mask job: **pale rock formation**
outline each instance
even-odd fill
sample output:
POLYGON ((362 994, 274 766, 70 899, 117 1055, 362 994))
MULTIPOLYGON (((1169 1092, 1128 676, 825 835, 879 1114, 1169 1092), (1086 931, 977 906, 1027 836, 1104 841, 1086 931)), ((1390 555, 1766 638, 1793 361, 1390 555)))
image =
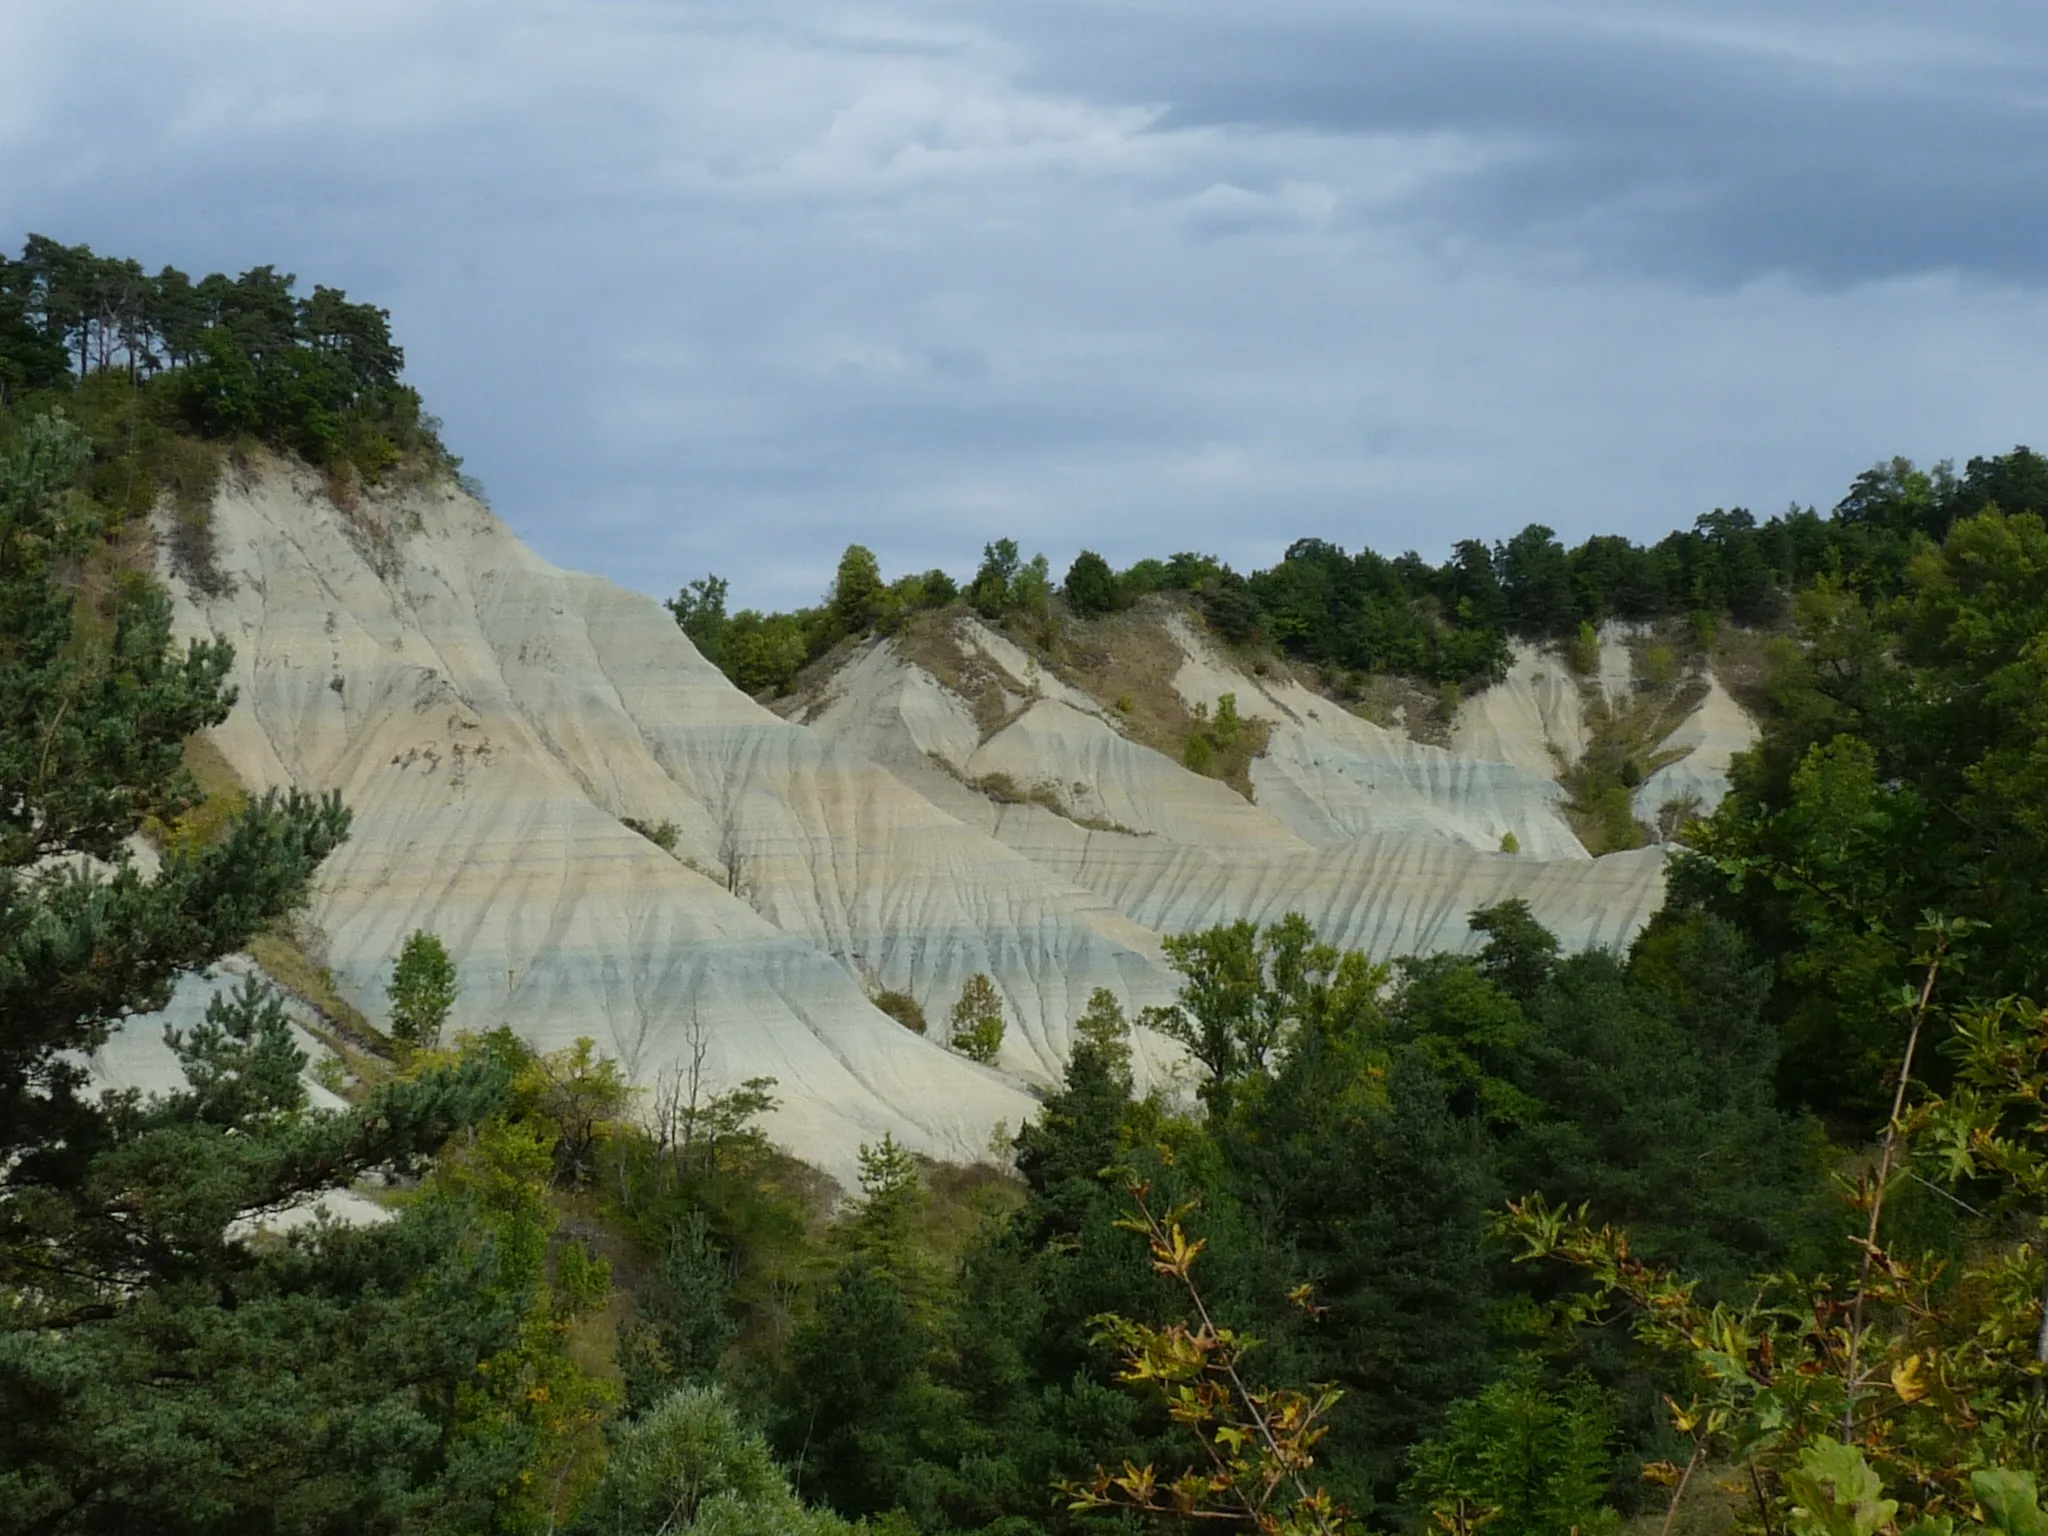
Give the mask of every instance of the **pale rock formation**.
POLYGON ((1148 937, 1102 903, 964 825, 854 752, 759 709, 704 662, 656 603, 538 561, 479 503, 446 489, 342 514, 312 487, 274 470, 219 498, 213 528, 227 595, 207 600, 179 587, 183 627, 234 641, 240 703, 215 740, 249 783, 340 790, 356 814, 354 835, 326 866, 312 915, 343 993, 375 1015, 392 958, 408 931, 429 927, 449 945, 464 981, 452 1028, 509 1024, 544 1049, 587 1035, 646 1082, 702 1044, 713 1082, 773 1075, 783 1104, 769 1128, 783 1141, 841 1173, 884 1130, 934 1156, 975 1157, 997 1121, 1016 1125, 1032 1107, 1013 1077, 1055 1073, 1070 1022, 1096 984, 1143 1003, 1165 989, 1148 937), (996 975, 1014 1016, 1000 1074, 912 1035, 870 1005, 863 984, 911 991, 939 1018, 975 969, 996 975), (623 825, 622 816, 678 827, 677 858, 623 825))
POLYGON ((1300 836, 1318 847, 1343 847, 1370 835, 1401 835, 1442 839, 1474 849, 1498 851, 1506 834, 1513 833, 1523 854, 1536 859, 1585 859, 1586 852, 1561 815, 1564 793, 1555 781, 1556 764, 1539 773, 1520 761, 1494 760, 1433 746, 1360 718, 1292 681, 1269 684, 1232 667, 1184 618, 1176 615, 1170 627, 1188 658, 1174 679, 1180 696, 1213 712, 1224 694, 1234 694, 1239 714, 1272 723, 1268 751, 1251 769, 1255 797, 1300 836))
MULTIPOLYGON (((239 703, 214 740, 249 785, 339 790, 356 815, 353 837, 325 866, 310 918, 341 992, 374 1017, 403 937, 423 927, 444 939, 463 977, 454 1030, 507 1024, 545 1050, 588 1036, 645 1084, 700 1052, 713 1085, 772 1075, 781 1104, 768 1129, 790 1148, 841 1176, 883 1131, 934 1157, 971 1158, 1033 1111, 1030 1088, 1055 1077, 1090 991, 1107 986, 1134 1011, 1174 995, 1158 938, 1221 921, 1304 912, 1328 939, 1378 955, 1469 946, 1472 907, 1521 895, 1568 945, 1624 943, 1661 899, 1661 856, 1654 850, 1590 861, 1562 819, 1552 744, 1573 751, 1578 696, 1556 663, 1526 652, 1507 684, 1470 705, 1447 751, 1372 724, 1295 684, 1250 677, 1181 622, 1179 694, 1212 710, 1224 692, 1272 729, 1248 799, 1123 734, 1116 711, 1056 678, 1000 633, 964 620, 961 638, 1002 678, 1000 719, 975 709, 886 640, 862 644, 791 721, 733 690, 654 601, 539 561, 483 505, 447 486, 336 508, 311 477, 273 465, 221 493, 212 525, 225 592, 209 598, 169 574, 183 631, 233 640, 239 703), (1012 1022, 997 1068, 980 1067, 904 1030, 868 1000, 881 987, 910 992, 939 1032, 968 975, 994 976, 1012 1022), (1027 799, 1001 804, 977 787, 999 775, 1027 799), (674 827, 673 855, 625 824, 674 827)), ((145 1022, 108 1047, 108 1077, 163 1086, 162 1065, 141 1067, 145 1022)), ((1154 1082, 1175 1073, 1175 1052, 1147 1035, 1139 1059, 1154 1082)))
POLYGON ((1754 745, 1759 735, 1756 723, 1710 673, 1707 694, 1695 711, 1658 746, 1659 753, 1681 751, 1686 755, 1648 775, 1631 800, 1636 818, 1655 826, 1664 807, 1692 803, 1700 814, 1710 814, 1729 791, 1729 769, 1735 756, 1754 745))
POLYGON ((1460 755, 1513 765, 1534 776, 1553 779, 1562 767, 1583 755, 1587 742, 1580 684, 1557 655, 1526 642, 1515 642, 1510 669, 1503 680, 1461 704, 1451 732, 1452 749, 1460 755))
POLYGON ((973 620, 960 620, 960 639, 1000 666, 1017 713, 984 742, 968 705, 882 640, 865 649, 798 718, 861 751, 1045 868, 1100 895, 1147 931, 1174 934, 1248 916, 1264 922, 1300 910, 1332 941, 1383 956, 1469 946, 1467 915, 1474 907, 1522 895, 1571 946, 1624 943, 1661 900, 1661 857, 1653 852, 1591 861, 1559 813, 1563 793, 1554 779, 1513 763, 1428 746, 1368 722, 1298 685, 1248 676, 1177 615, 1164 620, 1182 659, 1173 683, 1185 702, 1214 711, 1223 695, 1234 694, 1239 714, 1271 725, 1268 752, 1251 766, 1255 803, 1117 732, 1114 712, 1031 664, 1017 647, 973 620), (994 804, 970 782, 999 771, 1020 791, 1044 790, 1066 815, 1039 804, 994 804), (1496 851, 1507 830, 1523 845, 1519 858, 1496 851))

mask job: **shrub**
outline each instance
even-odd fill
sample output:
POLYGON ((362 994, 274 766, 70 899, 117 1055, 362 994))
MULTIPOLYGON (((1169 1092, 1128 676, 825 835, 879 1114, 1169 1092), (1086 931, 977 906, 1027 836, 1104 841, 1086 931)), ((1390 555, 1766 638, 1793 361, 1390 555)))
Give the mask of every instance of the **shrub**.
POLYGON ((1601 648, 1598 634, 1591 622, 1581 622, 1576 632, 1564 645, 1564 659, 1570 670, 1581 677, 1592 677, 1599 669, 1601 648))
POLYGON ((927 1021, 921 1006, 914 997, 905 992, 896 990, 883 990, 873 997, 874 1005, 904 1027, 919 1035, 927 1034, 927 1021))
POLYGON ((1227 751, 1236 743, 1242 723, 1234 693, 1225 693, 1219 698, 1211 731, 1215 746, 1219 749, 1227 751))
POLYGON ((1005 538, 985 544, 983 561, 966 593, 968 599, 985 618, 999 618, 1013 605, 1012 585, 1021 565, 1021 556, 1016 541, 1005 538))
POLYGON ((583 1505, 570 1529, 594 1536, 611 1532, 704 1531, 729 1536, 851 1536, 852 1528, 834 1516, 804 1509, 759 1432, 745 1427, 729 1402, 715 1387, 686 1387, 671 1394, 638 1417, 615 1427, 603 1480, 583 1505))
POLYGON ((828 605, 833 628, 841 635, 862 636, 874 628, 887 605, 888 590, 882 580, 877 559, 871 550, 858 544, 848 546, 838 566, 833 589, 828 605))
POLYGON ((650 823, 630 816, 620 818, 623 824, 671 855, 675 854, 679 838, 679 827, 671 820, 665 819, 658 823, 650 823))
POLYGON ((1043 622, 1049 618, 1052 589, 1048 563, 1044 554, 1039 554, 1017 572, 1010 585, 1010 608, 1043 622))
POLYGON ((1452 1404, 1438 1433, 1414 1449, 1406 1494, 1431 1512, 1447 1530, 1474 1511, 1491 1510, 1499 1530, 1521 1536, 1579 1536, 1619 1528, 1619 1518, 1603 1504, 1613 1466, 1614 1413, 1608 1398, 1586 1375, 1573 1376, 1560 1391, 1545 1388, 1533 1365, 1522 1364, 1474 1398, 1452 1404))

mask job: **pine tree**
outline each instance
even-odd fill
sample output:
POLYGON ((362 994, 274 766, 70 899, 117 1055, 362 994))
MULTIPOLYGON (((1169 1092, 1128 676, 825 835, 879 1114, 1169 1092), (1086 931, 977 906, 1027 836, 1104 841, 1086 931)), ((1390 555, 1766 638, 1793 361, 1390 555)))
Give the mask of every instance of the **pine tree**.
POLYGON ((382 1166, 405 1168, 491 1104, 497 1084, 481 1064, 433 1072, 341 1113, 310 1113, 291 1027, 278 1001, 256 985, 215 1001, 201 1025, 169 1035, 188 1087, 159 1097, 91 1092, 82 1062, 125 1017, 163 1007, 179 977, 213 962, 302 901, 320 860, 346 835, 349 817, 337 800, 276 793, 258 799, 215 836, 169 836, 158 872, 147 876, 130 849, 145 828, 178 827, 199 796, 180 763, 184 738, 226 716, 231 652, 223 642, 172 645, 169 602, 146 580, 123 578, 104 604, 89 603, 66 574, 106 558, 106 530, 66 488, 86 459, 80 436, 60 419, 41 418, 0 461, 0 1032, 0 1531, 390 1530, 484 1517, 519 1464, 520 1445, 500 1438, 491 1456, 463 1454, 460 1404, 480 1360, 505 1348, 519 1320, 477 1300, 500 1261, 446 1203, 376 1231, 324 1228, 282 1244, 250 1245, 236 1225, 382 1166))

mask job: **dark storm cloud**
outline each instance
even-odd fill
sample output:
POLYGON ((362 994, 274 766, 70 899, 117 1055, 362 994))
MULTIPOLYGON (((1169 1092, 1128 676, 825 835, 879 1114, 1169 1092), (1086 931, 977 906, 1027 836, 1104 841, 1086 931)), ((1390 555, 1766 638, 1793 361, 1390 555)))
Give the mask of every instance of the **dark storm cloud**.
POLYGON ((201 271, 270 262, 390 306, 415 379, 505 516, 548 556, 658 593, 717 568, 747 602, 811 600, 849 540, 873 544, 889 569, 971 566, 983 540, 1009 534, 1063 562, 1083 543, 1121 560, 1194 545, 1249 564, 1303 534, 1433 551, 1542 518, 1565 532, 1659 532, 1717 504, 1827 500, 1879 455, 1992 452, 2039 432, 2043 353, 2040 71, 2045 24, 2020 7, 1588 5, 1185 0, 750 6, 615 0, 75 1, 0 9, 0 223, 201 271))
POLYGON ((1779 271, 1834 285, 1946 267, 2036 281, 2048 268, 2048 76, 2048 14, 2036 6, 1817 4, 1794 8, 1684 7, 1623 1, 1585 5, 1108 6, 1038 4, 1018 12, 1043 80, 1172 104, 1165 123, 1282 126, 1336 134, 1442 130, 1521 145, 1516 158, 1422 198, 1412 213, 1445 233, 1541 244, 1603 266, 1629 266, 1728 284, 1779 271))

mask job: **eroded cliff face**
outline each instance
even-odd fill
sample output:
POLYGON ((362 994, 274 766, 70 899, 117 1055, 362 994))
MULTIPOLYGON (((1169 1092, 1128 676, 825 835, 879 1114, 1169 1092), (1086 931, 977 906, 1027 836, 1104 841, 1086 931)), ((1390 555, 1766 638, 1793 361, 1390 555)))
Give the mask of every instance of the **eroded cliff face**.
MULTIPOLYGON (((447 485, 337 509, 312 477, 272 464, 222 492, 212 518, 218 579, 203 592, 166 566, 184 631, 233 641, 239 699, 215 743, 248 785, 339 790, 356 815, 353 838, 328 865, 310 918, 341 990, 375 1018, 396 949, 416 927, 439 933, 461 968, 457 1029, 507 1024, 544 1049, 588 1036, 646 1083, 699 1053, 714 1083, 772 1075, 782 1102, 770 1130, 796 1152, 840 1173, 885 1130, 932 1156, 969 1159, 1032 1112, 1029 1087, 1055 1078, 1086 996, 1105 985, 1136 1009, 1172 996, 1157 938, 1229 919, 1303 911, 1329 939, 1381 955, 1464 945, 1472 906, 1523 895, 1569 945, 1625 942, 1661 897, 1661 856, 1653 850, 1590 860, 1563 817, 1555 766, 1570 752, 1577 694, 1530 652, 1507 684, 1468 706, 1442 748, 1359 718, 1296 684, 1246 676, 1184 624, 1168 625, 1174 695, 1213 712, 1226 692, 1268 738, 1249 770, 1250 798, 1133 738, 1116 707, 1065 683, 1002 636, 964 619, 955 638, 985 662, 973 701, 893 641, 868 641, 786 720, 744 697, 699 656, 656 601, 539 561, 483 505, 447 485), (869 1001, 880 988, 910 992, 942 1033, 945 1014, 972 972, 994 976, 1012 1016, 997 1068, 979 1067, 904 1029, 869 1001), (675 828, 672 853, 627 825, 675 828)), ((1703 763, 1670 781, 1710 794, 1740 717, 1719 712, 1694 729, 1703 763)), ((1141 1056, 1154 1074, 1172 1070, 1171 1050, 1147 1040, 1141 1056)))

